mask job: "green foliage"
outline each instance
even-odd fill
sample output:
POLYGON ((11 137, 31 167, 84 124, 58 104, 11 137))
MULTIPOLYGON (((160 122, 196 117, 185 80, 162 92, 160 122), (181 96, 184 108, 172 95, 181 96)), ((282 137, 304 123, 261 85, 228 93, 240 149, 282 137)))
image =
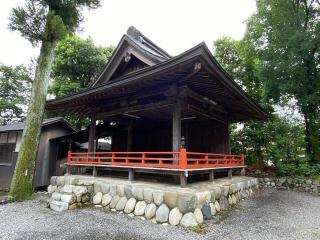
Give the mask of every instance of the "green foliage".
POLYGON ((191 231, 197 233, 201 233, 201 229, 200 226, 193 226, 191 229, 191 231))
POLYGON ((41 2, 33 1, 26 1, 26 6, 22 7, 18 6, 18 7, 12 9, 12 12, 9 18, 10 23, 9 24, 9 28, 13 31, 19 31, 23 37, 32 43, 32 45, 36 45, 40 41, 42 40, 42 35, 45 30, 46 20, 46 8, 39 3, 41 2))
MULTIPOLYGON (((302 161, 305 157, 304 136, 303 125, 297 121, 293 121, 291 116, 284 117, 280 117, 276 114, 272 114, 271 118, 266 122, 247 122, 240 125, 233 125, 231 133, 232 152, 243 153, 245 154, 247 164, 260 164, 271 163, 276 164, 280 162, 302 161)), ((250 42, 243 40, 238 41, 225 37, 214 42, 214 48, 215 56, 223 67, 228 71, 250 96, 251 96, 270 113, 274 112, 272 102, 266 96, 266 88, 264 80, 260 75, 261 60, 250 42)))
POLYGON ((245 123, 242 128, 234 129, 231 134, 232 142, 232 151, 244 153, 246 157, 246 164, 253 164, 272 163, 277 166, 278 163, 303 162, 305 158, 305 154, 303 132, 303 127, 299 124, 294 124, 289 122, 285 119, 281 118, 274 114, 270 120, 265 123, 253 122, 245 123))
POLYGON ((0 64, 0 87, 1 91, 0 96, 0 125, 4 125, 9 124, 15 122, 20 122, 24 120, 26 113, 26 109, 27 103, 29 99, 31 90, 31 73, 29 69, 24 66, 20 65, 15 67, 7 66, 0 64))
POLYGON ((244 41, 249 45, 253 46, 256 56, 260 59, 261 63, 259 67, 259 77, 265 85, 266 93, 266 97, 276 102, 285 101, 291 98, 296 99, 300 111, 304 118, 305 124, 305 137, 307 154, 310 162, 320 162, 320 75, 318 74, 320 62, 320 5, 319 1, 307 0, 257 0, 257 13, 250 17, 247 23, 247 32, 244 41))
MULTIPOLYGON (((281 1, 273 0, 257 0, 257 12, 247 21, 247 31, 245 37, 239 42, 226 37, 215 41, 215 55, 224 67, 251 96, 271 113, 275 104, 286 105, 290 100, 295 99, 299 110, 303 117, 303 122, 281 117, 275 115, 265 124, 257 122, 243 124, 242 129, 234 125, 232 135, 233 143, 232 150, 245 153, 248 163, 273 163, 277 166, 294 163, 294 166, 305 162, 307 156, 310 163, 318 163, 320 159, 320 78, 318 72, 320 64, 320 55, 319 48, 320 38, 319 1, 305 0, 285 0, 281 1)), ((303 167, 308 165, 296 168, 305 174, 311 174, 303 167)))
MULTIPOLYGON (((102 71, 106 63, 110 58, 115 47, 111 46, 107 47, 95 46, 91 38, 83 39, 74 35, 70 35, 58 43, 55 50, 55 56, 52 73, 52 79, 53 79, 49 88, 49 93, 59 97, 65 96, 76 92, 91 85, 97 78, 102 71)), ((88 120, 61 113, 51 113, 50 116, 62 116, 78 129, 88 125, 88 120)))
POLYGON ((320 174, 313 176, 313 179, 319 181, 320 181, 320 174))
POLYGON ((68 95, 78 91, 79 90, 88 87, 98 76, 102 71, 106 63, 110 58, 115 47, 106 47, 95 46, 90 38, 84 40, 74 35, 70 35, 58 43, 55 52, 55 56, 52 73, 52 82, 48 92, 58 97, 68 95))
POLYGON ((318 177, 320 173, 320 164, 311 165, 306 163, 297 163, 299 164, 293 163, 280 163, 278 164, 277 165, 277 175, 282 176, 301 177, 311 177, 318 178, 318 177))
POLYGON ((63 39, 67 33, 74 32, 82 20, 81 10, 84 6, 90 9, 94 9, 100 6, 100 0, 27 0, 25 7, 17 7, 13 9, 9 19, 10 20, 9 27, 12 31, 19 31, 23 37, 24 37, 34 45, 36 45, 40 42, 45 41, 54 41, 63 39))
POLYGON ((253 50, 251 46, 242 41, 237 41, 232 39, 228 37, 222 37, 214 42, 214 54, 216 58, 219 62, 224 68, 247 93, 257 101, 264 105, 263 99, 264 97, 264 89, 263 84, 260 79, 257 75, 257 67, 259 64, 259 59, 253 54, 253 50))

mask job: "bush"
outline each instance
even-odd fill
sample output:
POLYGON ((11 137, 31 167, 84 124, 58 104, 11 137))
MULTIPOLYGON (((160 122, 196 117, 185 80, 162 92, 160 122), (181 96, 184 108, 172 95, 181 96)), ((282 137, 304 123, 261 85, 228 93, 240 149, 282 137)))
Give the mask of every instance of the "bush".
POLYGON ((277 166, 277 175, 282 176, 288 176, 297 177, 295 176, 304 177, 310 177, 318 175, 320 175, 320 164, 311 165, 306 163, 295 164, 293 163, 278 163, 277 166))

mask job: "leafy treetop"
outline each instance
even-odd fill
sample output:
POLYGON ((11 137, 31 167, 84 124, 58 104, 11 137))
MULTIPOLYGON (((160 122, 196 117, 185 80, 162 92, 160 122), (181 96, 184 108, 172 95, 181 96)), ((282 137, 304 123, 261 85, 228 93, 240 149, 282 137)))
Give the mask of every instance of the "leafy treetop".
POLYGON ((19 31, 23 37, 30 41, 32 45, 36 45, 42 41, 53 41, 62 39, 68 32, 74 32, 82 20, 81 11, 80 11, 84 6, 90 9, 94 9, 100 6, 100 0, 28 0, 25 7, 17 7, 13 9, 9 21, 10 19, 9 29, 19 31))
POLYGON ((70 35, 58 43, 55 50, 55 58, 53 64, 52 78, 53 78, 51 85, 49 88, 49 93, 53 94, 58 97, 67 95, 89 86, 98 76, 102 71, 106 63, 110 58, 115 47, 111 46, 107 47, 95 46, 93 42, 90 38, 84 40, 74 35, 70 35))
POLYGON ((26 109, 27 103, 30 97, 31 83, 31 70, 21 65, 15 67, 7 66, 0 64, 0 87, 1 91, 0 98, 0 125, 4 125, 24 120, 26 113, 26 109))

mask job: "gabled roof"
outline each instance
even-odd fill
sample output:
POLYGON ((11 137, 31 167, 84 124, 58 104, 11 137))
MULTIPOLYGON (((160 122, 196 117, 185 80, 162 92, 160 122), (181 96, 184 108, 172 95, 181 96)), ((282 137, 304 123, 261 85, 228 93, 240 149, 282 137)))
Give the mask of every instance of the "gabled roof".
MULTIPOLYGON (((43 120, 42 127, 50 125, 57 123, 59 123, 63 124, 68 128, 73 131, 77 131, 70 125, 71 124, 64 119, 65 118, 59 117, 54 117, 56 118, 51 118, 45 119, 43 120)), ((0 132, 15 131, 21 131, 24 129, 25 123, 26 122, 22 122, 22 123, 11 124, 2 126, 0 126, 0 132)))
POLYGON ((115 81, 107 82, 85 89, 75 94, 53 100, 48 101, 46 106, 47 110, 72 111, 82 112, 86 116, 85 107, 92 101, 107 101, 113 98, 116 98, 124 94, 124 88, 127 94, 130 94, 148 82, 148 85, 155 84, 162 78, 161 83, 172 81, 172 74, 176 73, 181 76, 181 71, 184 71, 183 75, 192 70, 195 63, 201 62, 203 66, 201 72, 189 79, 187 83, 194 88, 201 94, 210 98, 229 109, 231 113, 237 114, 233 121, 239 121, 253 119, 267 120, 268 115, 232 78, 220 65, 213 56, 210 51, 204 43, 200 44, 177 56, 149 67, 144 68, 117 78, 115 81), (202 74, 209 74, 211 78, 203 77, 202 74))
MULTIPOLYGON (((124 62, 134 61, 131 59, 131 55, 136 59, 141 62, 137 68, 137 69, 142 68, 148 66, 152 66, 156 64, 167 60, 171 58, 171 56, 145 36, 138 30, 132 26, 127 30, 127 34, 123 35, 112 56, 110 60, 105 67, 103 71, 96 81, 91 85, 93 86, 108 82, 120 68, 124 62)), ((122 67, 120 71, 124 72, 122 75, 126 74, 122 67)))

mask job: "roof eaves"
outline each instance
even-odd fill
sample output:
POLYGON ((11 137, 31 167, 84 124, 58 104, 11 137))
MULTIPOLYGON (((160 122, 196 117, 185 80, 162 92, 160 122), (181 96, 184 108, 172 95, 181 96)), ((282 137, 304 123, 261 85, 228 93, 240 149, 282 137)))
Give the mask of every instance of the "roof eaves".
POLYGON ((126 83, 130 80, 134 80, 141 75, 145 74, 151 74, 156 70, 160 71, 161 69, 166 67, 167 64, 170 68, 170 65, 173 63, 182 59, 186 58, 190 58, 194 56, 199 54, 204 43, 200 43, 192 48, 166 61, 158 63, 158 64, 144 68, 120 77, 111 82, 108 82, 90 87, 89 87, 78 92, 64 97, 60 97, 55 99, 49 100, 46 102, 46 106, 47 106, 54 103, 64 102, 83 95, 97 92, 98 91, 103 91, 107 88, 112 87, 119 85, 125 84, 126 83))
POLYGON ((248 94, 237 84, 233 78, 219 63, 212 54, 206 45, 207 44, 203 44, 204 48, 203 49, 205 53, 210 59, 211 61, 217 68, 217 69, 223 74, 221 75, 226 77, 228 81, 224 81, 228 84, 233 88, 237 90, 252 107, 253 105, 255 109, 259 111, 266 119, 262 119, 262 120, 266 120, 268 118, 270 118, 270 114, 265 111, 252 97, 248 94))
POLYGON ((100 80, 107 70, 109 69, 118 53, 121 47, 122 46, 125 39, 125 35, 123 35, 119 42, 110 59, 106 64, 104 68, 101 73, 93 84, 90 84, 92 85, 88 87, 92 87, 98 84, 100 80))
POLYGON ((220 73, 225 80, 224 82, 230 87, 236 90, 245 100, 249 106, 253 107, 257 111, 261 113, 265 118, 269 118, 269 114, 264 111, 256 101, 249 96, 233 79, 222 67, 213 56, 208 48, 204 42, 201 43, 190 49, 168 60, 152 66, 144 68, 128 74, 119 78, 115 81, 110 83, 110 82, 96 86, 86 89, 79 93, 62 98, 53 100, 47 102, 48 104, 57 102, 62 101, 70 100, 75 97, 80 96, 89 92, 89 94, 95 93, 99 91, 103 91, 106 89, 127 83, 127 82, 132 81, 141 77, 144 77, 144 75, 152 74, 156 71, 160 71, 164 68, 169 67, 174 63, 177 64, 177 61, 183 61, 198 55, 206 56, 208 60, 207 62, 209 66, 213 69, 214 68, 220 71, 220 73))

